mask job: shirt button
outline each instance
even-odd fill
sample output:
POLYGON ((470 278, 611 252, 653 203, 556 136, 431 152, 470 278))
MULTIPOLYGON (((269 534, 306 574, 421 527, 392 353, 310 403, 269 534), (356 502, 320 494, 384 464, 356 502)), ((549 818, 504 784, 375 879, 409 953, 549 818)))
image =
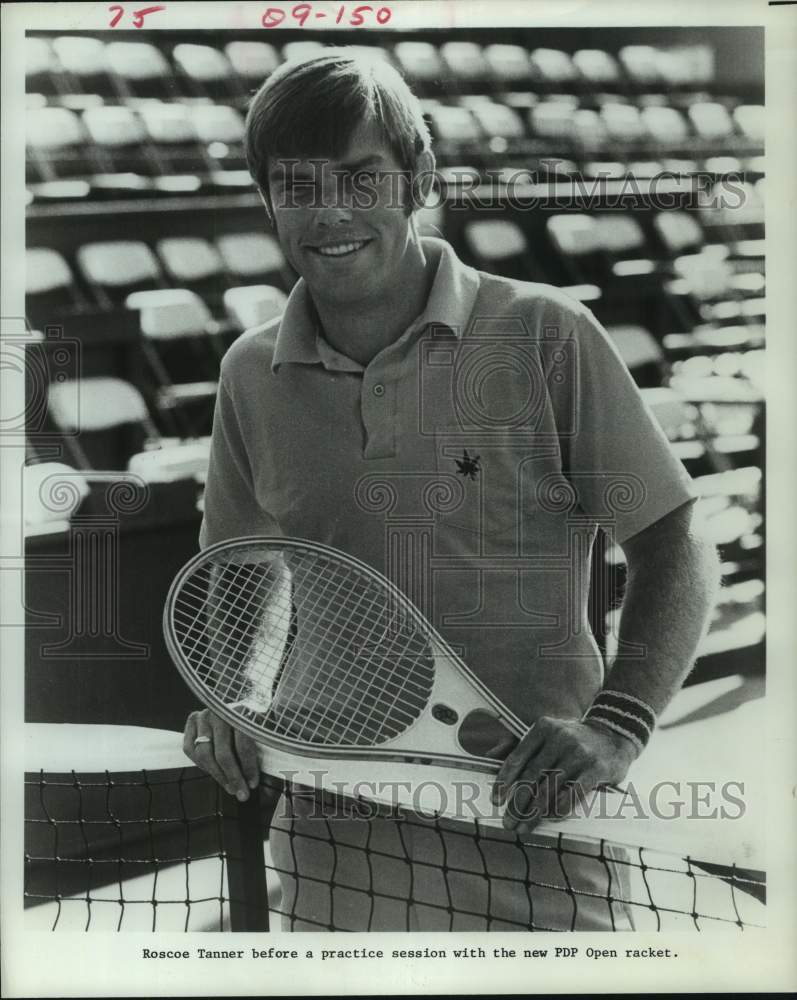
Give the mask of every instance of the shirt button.
POLYGON ((378 397, 384 396, 385 391, 385 387, 382 383, 378 383, 373 386, 373 394, 378 397))

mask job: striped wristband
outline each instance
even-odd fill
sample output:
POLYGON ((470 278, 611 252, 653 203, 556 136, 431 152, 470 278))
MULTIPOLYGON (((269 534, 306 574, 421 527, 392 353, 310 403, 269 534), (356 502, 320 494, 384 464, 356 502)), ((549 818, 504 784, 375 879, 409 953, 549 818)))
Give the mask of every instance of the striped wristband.
POLYGON ((581 721, 597 723, 627 738, 641 751, 649 741, 656 722, 655 714, 648 704, 632 695, 610 690, 603 690, 598 693, 581 721))

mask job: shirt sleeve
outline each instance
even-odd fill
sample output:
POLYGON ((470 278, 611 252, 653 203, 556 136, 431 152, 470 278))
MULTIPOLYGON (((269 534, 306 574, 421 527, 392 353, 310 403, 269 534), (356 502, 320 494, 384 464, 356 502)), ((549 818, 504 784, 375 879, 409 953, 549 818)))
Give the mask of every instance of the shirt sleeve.
POLYGON ((694 497, 690 476, 673 451, 660 425, 650 410, 606 331, 590 312, 585 308, 576 321, 566 361, 567 377, 559 381, 570 389, 565 403, 570 432, 561 438, 565 473, 575 491, 580 509, 594 516, 603 527, 612 531, 616 542, 621 543, 694 497))
POLYGON ((245 536, 280 534, 277 522, 258 502, 253 484, 251 469, 237 412, 231 396, 222 378, 219 387, 215 406, 209 465, 204 496, 204 511, 199 538, 200 547, 205 548, 218 542, 245 536))

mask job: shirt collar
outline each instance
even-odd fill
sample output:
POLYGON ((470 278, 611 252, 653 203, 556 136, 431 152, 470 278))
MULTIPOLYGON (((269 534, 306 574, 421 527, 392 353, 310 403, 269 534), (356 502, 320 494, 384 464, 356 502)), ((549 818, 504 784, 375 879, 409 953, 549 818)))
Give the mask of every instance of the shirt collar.
MULTIPOLYGON (((479 276, 477 271, 461 262, 448 242, 434 237, 422 237, 421 241, 425 252, 432 260, 437 259, 437 267, 432 287, 424 310, 407 330, 421 331, 430 326, 447 328, 460 339, 469 321, 479 289, 479 276)), ((276 371, 282 363, 309 364, 322 364, 329 370, 360 372, 364 369, 359 363, 339 353, 322 337, 314 305, 304 279, 300 278, 292 289, 279 324, 271 370, 276 371)))

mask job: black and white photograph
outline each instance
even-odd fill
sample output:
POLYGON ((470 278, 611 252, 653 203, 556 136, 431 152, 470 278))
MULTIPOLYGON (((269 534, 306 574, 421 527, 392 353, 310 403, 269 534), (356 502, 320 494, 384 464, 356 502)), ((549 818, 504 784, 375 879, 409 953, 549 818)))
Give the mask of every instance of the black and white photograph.
POLYGON ((793 656, 794 228, 793 133, 796 14, 793 4, 569 4, 407 1, 362 5, 333 3, 4 4, 2 401, 3 971, 8 996, 245 995, 452 993, 794 989, 795 969, 793 656))

